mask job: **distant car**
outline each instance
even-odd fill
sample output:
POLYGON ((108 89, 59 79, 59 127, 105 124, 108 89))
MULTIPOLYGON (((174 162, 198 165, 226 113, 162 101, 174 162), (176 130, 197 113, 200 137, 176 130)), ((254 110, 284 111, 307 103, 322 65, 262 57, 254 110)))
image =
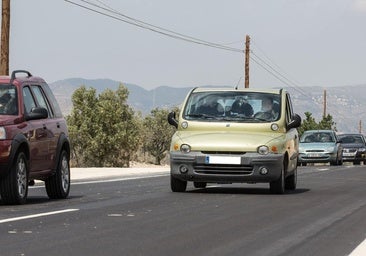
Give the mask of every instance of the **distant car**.
POLYGON ((342 151, 342 147, 337 138, 335 131, 331 130, 309 130, 304 132, 300 139, 299 147, 299 151, 298 164, 305 166, 309 163, 330 163, 330 165, 343 165, 342 151))
POLYGON ((358 165, 362 162, 366 165, 366 144, 364 136, 361 134, 342 134, 338 135, 339 140, 342 145, 343 149, 343 155, 342 153, 343 161, 349 162, 353 162, 353 164, 358 165))
POLYGON ((29 184, 33 184, 35 179, 44 181, 48 196, 53 199, 64 198, 68 196, 70 188, 70 172, 69 163, 70 149, 67 126, 57 102, 47 83, 41 78, 32 76, 30 72, 22 70, 12 71, 11 76, 0 76, 0 187, 1 203, 6 204, 22 204, 26 202, 29 184), (19 73, 25 73, 26 76, 18 77, 19 73))

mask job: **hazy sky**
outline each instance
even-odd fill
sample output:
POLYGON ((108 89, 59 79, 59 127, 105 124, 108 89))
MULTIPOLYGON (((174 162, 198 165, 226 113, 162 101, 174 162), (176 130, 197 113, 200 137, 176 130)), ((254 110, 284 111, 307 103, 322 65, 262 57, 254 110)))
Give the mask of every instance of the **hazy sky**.
MULTIPOLYGON (((120 13, 156 26, 199 39, 237 49, 244 50, 245 35, 251 36, 251 56, 263 65, 267 70, 250 59, 250 86, 260 88, 286 86, 292 82, 298 86, 334 86, 366 84, 366 0, 183 0, 87 0, 92 3, 111 8, 120 13), (277 79, 274 74, 282 80, 277 79)), ((244 72, 244 53, 224 50, 178 40, 95 13, 61 0, 11 0, 10 70, 19 69, 28 69, 35 75, 42 76, 49 82, 75 77, 91 79, 108 78, 122 82, 136 84, 150 90, 163 85, 178 87, 209 85, 236 85, 239 80, 242 87, 244 72)), ((88 5, 81 0, 71 0, 77 4, 88 5)))

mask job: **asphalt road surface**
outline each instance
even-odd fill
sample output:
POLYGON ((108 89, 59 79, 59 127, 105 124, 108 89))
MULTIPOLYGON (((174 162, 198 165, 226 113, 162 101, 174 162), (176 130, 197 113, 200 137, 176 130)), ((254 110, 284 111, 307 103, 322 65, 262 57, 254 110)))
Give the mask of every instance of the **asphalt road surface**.
POLYGON ((307 255, 338 256, 349 255, 366 237, 366 166, 316 166, 298 167, 298 190, 281 195, 270 195, 267 184, 241 184, 209 186, 205 189, 195 189, 190 183, 186 193, 174 193, 170 191, 169 175, 162 175, 155 177, 126 179, 115 177, 106 181, 102 179, 73 182, 69 199, 49 201, 43 186, 30 188, 28 204, 19 206, 9 206, 0 204, 0 255, 60 255, 64 256, 77 255, 224 255, 274 256, 279 255, 307 255))

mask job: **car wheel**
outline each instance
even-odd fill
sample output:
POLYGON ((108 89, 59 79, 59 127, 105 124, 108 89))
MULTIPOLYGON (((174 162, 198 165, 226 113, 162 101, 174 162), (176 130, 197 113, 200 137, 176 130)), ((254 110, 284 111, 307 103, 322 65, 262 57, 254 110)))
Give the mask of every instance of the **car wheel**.
POLYGON ((197 188, 206 188, 207 184, 206 182, 193 182, 194 187, 197 188))
POLYGON ((283 194, 285 191, 285 186, 284 171, 284 167, 283 169, 282 167, 280 176, 277 180, 270 182, 270 189, 271 193, 278 194, 283 194))
POLYGON ((293 173, 292 175, 288 176, 285 180, 285 189, 291 190, 295 190, 297 185, 297 168, 296 168, 293 173))
POLYGON ((0 192, 3 203, 8 204, 23 204, 26 202, 28 191, 28 166, 27 159, 24 152, 19 152, 16 157, 16 160, 9 173, 5 177, 1 179, 0 184, 0 192))
POLYGON ((343 165, 343 158, 341 157, 338 162, 338 165, 343 165))
POLYGON ((174 177, 171 175, 170 183, 171 185, 171 190, 174 192, 185 192, 187 185, 187 181, 183 181, 174 177))
POLYGON ((70 187, 70 173, 69 162, 68 153, 64 150, 62 150, 59 160, 57 168, 55 174, 47 179, 45 183, 47 194, 49 198, 56 199, 62 199, 67 197, 69 193, 70 187))

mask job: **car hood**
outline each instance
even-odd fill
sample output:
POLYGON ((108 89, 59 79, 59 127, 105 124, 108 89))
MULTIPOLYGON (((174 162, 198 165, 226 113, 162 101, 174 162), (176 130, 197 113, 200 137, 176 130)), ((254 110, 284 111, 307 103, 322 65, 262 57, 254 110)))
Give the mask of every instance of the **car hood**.
POLYGON ((179 138, 181 143, 187 144, 191 146, 192 150, 223 151, 231 151, 235 152, 250 151, 257 151, 257 148, 262 145, 271 145, 271 143, 275 143, 281 140, 285 141, 284 134, 268 133, 258 133, 250 132, 252 133, 230 132, 231 133, 223 132, 189 132, 188 131, 175 133, 179 138))
POLYGON ((343 148, 365 148, 365 145, 361 143, 343 143, 341 144, 343 148))
POLYGON ((20 119, 16 116, 10 115, 0 115, 0 126, 12 125, 18 123, 18 119, 20 119))
POLYGON ((322 142, 324 143, 299 143, 299 145, 300 149, 305 150, 321 150, 328 149, 332 147, 334 148, 337 145, 334 142, 330 143, 326 143, 322 142))

